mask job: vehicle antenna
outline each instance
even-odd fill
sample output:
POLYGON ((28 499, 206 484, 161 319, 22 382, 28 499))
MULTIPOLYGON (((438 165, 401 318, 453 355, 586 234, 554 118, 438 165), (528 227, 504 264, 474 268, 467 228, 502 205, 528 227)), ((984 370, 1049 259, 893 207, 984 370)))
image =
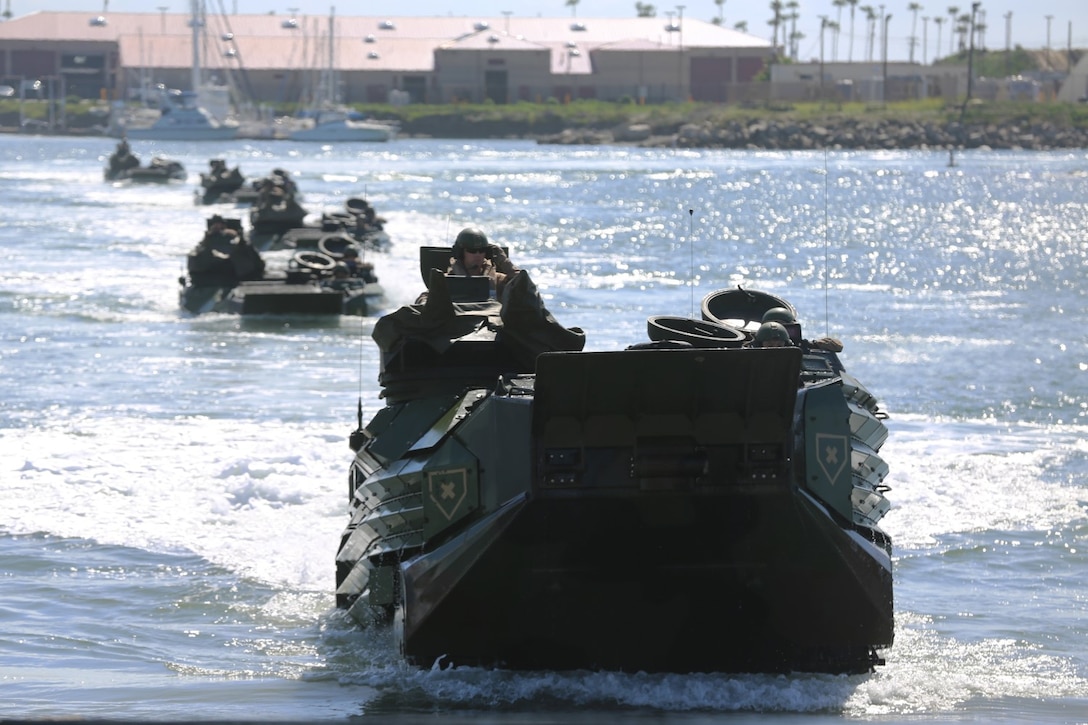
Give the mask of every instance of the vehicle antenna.
POLYGON ((825 219, 823 227, 824 235, 824 290, 825 312, 825 336, 829 334, 828 266, 829 249, 828 238, 828 221, 829 217, 828 208, 828 152, 826 148, 824 150, 824 209, 825 219))
POLYGON ((364 345, 365 335, 362 334, 365 328, 362 318, 360 319, 359 356, 359 366, 358 383, 359 389, 357 403, 357 430, 363 430, 363 409, 362 405, 363 387, 364 351, 364 345))
POLYGON ((694 261, 693 232, 693 208, 689 208, 689 241, 690 263, 690 278, 689 283, 691 287, 691 302, 692 318, 696 318, 695 311, 695 284, 694 261))

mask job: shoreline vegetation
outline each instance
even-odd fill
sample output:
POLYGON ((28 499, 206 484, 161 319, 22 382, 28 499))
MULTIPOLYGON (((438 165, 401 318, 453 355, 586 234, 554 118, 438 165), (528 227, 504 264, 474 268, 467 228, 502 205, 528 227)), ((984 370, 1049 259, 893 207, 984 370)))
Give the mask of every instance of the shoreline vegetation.
MULTIPOLYGON (((546 103, 423 105, 356 105, 357 109, 376 118, 400 123, 400 137, 464 139, 534 139, 543 144, 614 144, 653 147, 797 150, 826 149, 967 149, 978 148, 1032 150, 1088 148, 1088 103, 1030 102, 974 102, 955 106, 937 100, 879 104, 817 102, 744 106, 694 103, 647 105, 580 100, 568 104, 546 103)), ((103 106, 71 101, 64 109, 67 130, 50 131, 44 121, 50 110, 44 102, 25 102, 21 113, 16 101, 0 101, 0 130, 8 132, 23 132, 65 135, 101 135, 105 118, 103 106)), ((287 116, 292 108, 280 109, 287 116)))

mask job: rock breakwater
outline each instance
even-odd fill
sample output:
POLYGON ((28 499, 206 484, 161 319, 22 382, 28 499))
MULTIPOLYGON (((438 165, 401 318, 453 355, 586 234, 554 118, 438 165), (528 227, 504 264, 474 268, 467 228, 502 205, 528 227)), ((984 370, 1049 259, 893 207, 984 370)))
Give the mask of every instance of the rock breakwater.
POLYGON ((818 149, 933 149, 978 148, 1021 150, 1041 150, 1067 148, 1088 148, 1088 129, 1041 122, 1008 122, 985 124, 951 122, 849 118, 851 119, 812 121, 777 119, 732 120, 721 122, 710 120, 686 123, 674 128, 656 128, 648 124, 627 124, 611 129, 572 128, 537 138, 540 144, 625 144, 649 147, 803 150, 818 149))

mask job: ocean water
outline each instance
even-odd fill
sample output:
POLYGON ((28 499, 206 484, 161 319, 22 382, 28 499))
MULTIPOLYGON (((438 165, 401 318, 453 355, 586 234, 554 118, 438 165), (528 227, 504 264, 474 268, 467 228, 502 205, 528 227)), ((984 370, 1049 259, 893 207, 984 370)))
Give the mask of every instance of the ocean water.
POLYGON ((0 658, 0 719, 295 720, 391 719, 529 723, 613 720, 680 723, 801 722, 1088 722, 1088 152, 966 152, 954 160, 941 152, 788 153, 541 146, 521 141, 470 142, 402 139, 390 144, 323 146, 278 142, 133 143, 135 154, 177 157, 190 170, 188 183, 139 187, 102 181, 113 140, 0 136, 0 658), (215 156, 255 177, 281 166, 295 176, 311 212, 340 209, 347 197, 366 196, 387 220, 392 249, 372 257, 392 310, 421 291, 417 247, 449 242, 463 225, 479 225, 533 276, 558 320, 587 330, 587 349, 608 350, 645 340, 648 315, 696 315, 704 294, 739 284, 780 294, 797 305, 808 337, 833 334, 845 341, 844 363, 889 410, 890 512, 883 522, 895 545, 896 640, 883 667, 866 676, 656 675, 608 672, 518 673, 402 664, 387 630, 361 630, 333 607, 334 557, 347 506, 348 436, 360 401, 367 419, 380 407, 372 319, 252 319, 179 313, 177 279, 210 214, 245 215, 245 208, 194 205, 198 175, 215 156))

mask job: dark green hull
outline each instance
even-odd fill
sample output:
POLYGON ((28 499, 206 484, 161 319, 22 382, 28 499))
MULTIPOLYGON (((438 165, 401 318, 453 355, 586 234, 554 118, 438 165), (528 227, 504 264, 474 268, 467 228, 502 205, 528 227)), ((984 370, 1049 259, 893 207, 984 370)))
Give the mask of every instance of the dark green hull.
POLYGON ((200 287, 186 286, 181 290, 179 302, 182 308, 193 314, 212 312, 246 315, 345 315, 368 316, 378 310, 385 293, 377 282, 342 290, 333 289, 312 281, 294 283, 281 279, 240 282, 232 287, 200 287))
POLYGON ((892 643, 891 571, 883 555, 835 525, 821 505, 797 491, 703 496, 677 493, 635 497, 524 498, 437 550, 408 560, 402 567, 403 597, 400 635, 405 656, 424 668, 444 657, 443 664, 495 665, 531 669, 597 669, 657 672, 866 672, 875 664, 872 650, 892 643))

